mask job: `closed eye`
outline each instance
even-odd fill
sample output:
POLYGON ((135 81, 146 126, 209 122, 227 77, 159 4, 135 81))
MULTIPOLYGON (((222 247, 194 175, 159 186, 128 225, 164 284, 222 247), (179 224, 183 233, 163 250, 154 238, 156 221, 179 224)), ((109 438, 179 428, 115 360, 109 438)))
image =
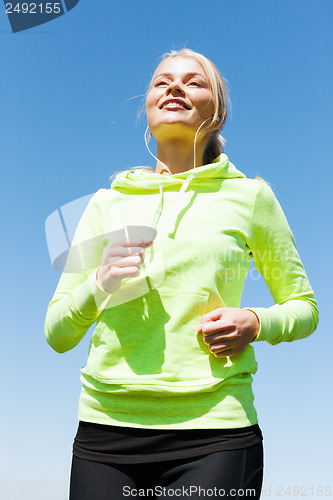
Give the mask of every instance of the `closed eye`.
POLYGON ((166 85, 167 85, 169 84, 165 81, 160 81, 156 83, 155 82, 155 87, 166 85))
POLYGON ((203 85, 199 82, 195 81, 192 81, 188 82, 188 85, 192 86, 203 87, 203 85))

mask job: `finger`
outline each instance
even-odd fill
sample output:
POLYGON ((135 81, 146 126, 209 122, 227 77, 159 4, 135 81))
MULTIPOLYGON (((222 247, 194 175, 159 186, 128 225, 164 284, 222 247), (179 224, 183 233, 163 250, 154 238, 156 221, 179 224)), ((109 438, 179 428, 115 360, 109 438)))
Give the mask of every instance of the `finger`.
POLYGON ((138 239, 134 240, 123 240, 119 242, 116 243, 118 243, 125 247, 131 247, 129 248, 136 247, 140 247, 145 248, 152 245, 153 243, 153 241, 149 240, 143 240, 138 239))
POLYGON ((112 268, 111 273, 112 278, 119 278, 123 279, 127 277, 136 277, 140 275, 140 270, 137 266, 134 266, 130 267, 116 267, 112 268))
POLYGON ((224 341, 218 343, 209 345, 209 350, 215 355, 223 353, 224 355, 227 351, 230 355, 231 351, 234 354, 240 352, 244 348, 236 341, 224 341))
POLYGON ((209 349, 214 355, 220 353, 227 351, 233 350, 230 347, 230 346, 223 344, 219 344, 217 345, 213 345, 209 346, 209 349))
POLYGON ((145 250, 141 247, 137 246, 131 248, 122 246, 113 246, 115 247, 110 247, 108 254, 110 257, 126 257, 130 255, 143 255, 145 250))
POLYGON ((203 315, 201 318, 200 323, 204 323, 208 321, 215 321, 220 319, 223 313, 223 307, 220 307, 203 315))
POLYGON ((241 349, 227 349, 220 352, 215 352, 213 353, 215 357, 219 358, 233 356, 240 353, 241 351, 241 349))
POLYGON ((151 241, 127 241, 126 243, 124 242, 122 246, 125 248, 127 248, 130 255, 132 255, 136 253, 138 251, 135 249, 139 248, 142 250, 151 246, 154 243, 151 241))
POLYGON ((209 321, 202 323, 200 323, 196 328, 197 333, 201 333, 204 335, 209 335, 218 331, 223 331, 225 327, 220 322, 217 326, 217 321, 207 322, 209 321))
POLYGON ((224 344, 228 344, 237 340, 237 333, 233 330, 234 331, 230 331, 230 333, 226 334, 217 333, 209 336, 204 335, 203 339, 205 343, 211 345, 220 343, 224 344))
POLYGON ((213 321, 209 321, 203 324, 201 324, 201 330, 204 335, 210 335, 218 333, 222 333, 227 334, 235 330, 235 326, 229 323, 230 322, 226 323, 225 320, 221 319, 222 320, 213 321))
POLYGON ((140 269, 142 265, 142 260, 141 256, 130 256, 121 259, 117 261, 113 262, 113 266, 119 268, 134 267, 134 266, 140 269))

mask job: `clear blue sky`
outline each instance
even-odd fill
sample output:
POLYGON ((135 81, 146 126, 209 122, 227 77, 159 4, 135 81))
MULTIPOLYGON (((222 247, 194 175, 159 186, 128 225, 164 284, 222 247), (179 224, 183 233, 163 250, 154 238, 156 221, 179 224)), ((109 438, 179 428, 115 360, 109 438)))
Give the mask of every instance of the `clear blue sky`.
MULTIPOLYGON (((232 108, 224 133, 227 140, 226 151, 231 161, 249 177, 260 175, 271 184, 287 216, 320 307, 321 316, 319 329, 309 339, 273 347, 262 342, 255 346, 259 368, 254 385, 256 406, 265 440, 266 467, 263 498, 278 498, 276 487, 305 486, 308 497, 317 498, 317 486, 330 486, 332 494, 332 339, 331 312, 332 184, 332 36, 333 4, 330 0, 219 0, 172 3, 147 0, 118 2, 81 0, 73 10, 48 24, 12 35, 3 6, 0 13, 1 89, 1 223, 2 227, 1 262, 2 291, 1 380, 1 469, 0 496, 6 500, 67 500, 72 443, 77 425, 77 407, 80 388, 79 371, 86 361, 90 333, 74 350, 62 355, 53 352, 44 339, 43 327, 46 308, 60 276, 51 266, 45 241, 44 222, 49 214, 62 205, 107 186, 112 173, 136 165, 154 165, 144 146, 145 115, 137 120, 143 97, 132 98, 144 93, 153 70, 163 52, 185 46, 201 52, 213 60, 229 83, 232 108)), ((269 306, 272 300, 262 281, 248 278, 242 304, 269 306)))

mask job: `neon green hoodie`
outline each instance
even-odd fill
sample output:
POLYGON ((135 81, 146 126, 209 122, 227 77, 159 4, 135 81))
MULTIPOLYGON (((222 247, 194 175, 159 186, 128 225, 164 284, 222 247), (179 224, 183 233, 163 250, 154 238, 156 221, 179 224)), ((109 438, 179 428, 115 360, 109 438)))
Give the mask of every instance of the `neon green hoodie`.
POLYGON ((268 308, 249 307, 259 316, 260 330, 256 341, 265 340, 272 344, 304 338, 315 330, 319 318, 314 295, 295 247, 294 239, 282 210, 269 186, 260 179, 247 179, 223 154, 212 163, 170 177, 140 169, 119 173, 109 189, 101 189, 91 199, 79 223, 72 245, 80 250, 80 269, 75 272, 64 272, 48 308, 45 327, 47 341, 57 352, 64 352, 77 345, 94 321, 98 324, 92 336, 87 364, 81 370, 82 389, 79 406, 79 420, 113 425, 167 429, 206 428, 238 428, 258 423, 250 384, 257 368, 252 345, 248 345, 241 353, 227 358, 215 358, 196 330, 202 315, 219 307, 239 307, 245 278, 252 258, 257 269, 264 277, 276 304, 268 308), (154 245, 145 251, 145 266, 138 277, 124 279, 119 290, 111 295, 101 289, 96 282, 96 270, 103 260, 112 239, 133 226, 153 226, 155 230, 154 245))

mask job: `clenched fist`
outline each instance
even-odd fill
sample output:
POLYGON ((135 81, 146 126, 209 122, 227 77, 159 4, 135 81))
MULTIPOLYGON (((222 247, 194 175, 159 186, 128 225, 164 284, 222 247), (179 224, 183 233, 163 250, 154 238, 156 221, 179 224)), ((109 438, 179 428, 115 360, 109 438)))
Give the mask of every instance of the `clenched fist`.
POLYGON ((119 241, 112 243, 102 264, 97 271, 96 278, 99 286, 109 293, 113 293, 120 288, 123 279, 127 277, 135 277, 139 276, 144 257, 145 248, 150 247, 153 243, 153 241, 145 241, 137 239, 130 241, 119 241))
POLYGON ((260 325, 257 315, 252 311, 240 308, 228 308, 220 307, 202 316, 197 332, 203 334, 204 342, 209 345, 209 349, 213 353, 215 357, 222 357, 231 356, 235 354, 239 354, 258 334, 260 325))

